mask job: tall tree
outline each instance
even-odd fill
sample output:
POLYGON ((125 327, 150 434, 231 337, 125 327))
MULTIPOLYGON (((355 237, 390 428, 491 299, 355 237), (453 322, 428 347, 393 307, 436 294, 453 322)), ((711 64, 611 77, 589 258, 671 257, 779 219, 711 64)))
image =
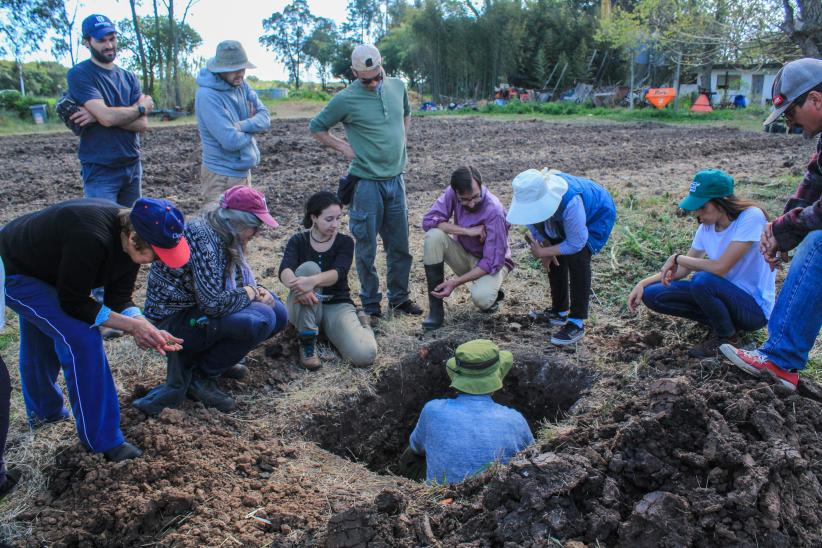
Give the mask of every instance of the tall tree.
POLYGON ((371 36, 371 28, 377 21, 377 17, 380 13, 378 0, 349 0, 347 7, 347 17, 346 21, 343 25, 343 31, 355 39, 360 43, 366 43, 371 36))
POLYGON ((784 20, 782 24, 782 29, 788 36, 801 50, 804 56, 819 58, 822 51, 822 2, 818 0, 782 0, 784 15, 784 20))
POLYGON ((138 47, 137 50, 138 58, 140 63, 142 78, 142 89, 147 90, 151 89, 148 82, 149 78, 145 48, 143 42, 143 35, 136 10, 137 0, 129 0, 134 30, 138 47))
POLYGON ((259 42, 268 49, 274 52, 275 56, 286 65, 290 79, 298 90, 302 84, 301 73, 306 62, 306 45, 310 37, 310 29, 316 18, 310 13, 306 0, 294 0, 280 12, 276 12, 262 22, 264 31, 268 33, 259 38, 259 42))
POLYGON ((23 59, 28 55, 40 49, 44 37, 54 24, 53 14, 58 12, 60 5, 60 0, 0 0, 0 55, 11 54, 18 68, 18 75, 21 94, 25 95, 25 87, 23 77, 23 59))
POLYGON ((54 35, 52 38, 52 46, 51 51, 55 58, 60 59, 67 55, 72 66, 76 64, 80 41, 81 36, 75 34, 75 26, 79 3, 75 3, 71 11, 67 6, 65 0, 63 0, 60 4, 54 16, 54 35))
POLYGON ((316 70, 321 82, 321 86, 325 89, 327 81, 336 52, 337 43, 339 39, 335 23, 331 20, 326 18, 317 18, 313 29, 305 45, 305 54, 312 60, 312 64, 316 70))

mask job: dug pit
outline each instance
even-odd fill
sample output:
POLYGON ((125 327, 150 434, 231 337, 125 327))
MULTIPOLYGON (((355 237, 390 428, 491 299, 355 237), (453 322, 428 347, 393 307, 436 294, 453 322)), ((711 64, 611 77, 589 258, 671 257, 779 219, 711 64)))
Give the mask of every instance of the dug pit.
MULTIPOLYGON (((454 396, 444 365, 459 342, 438 341, 408 356, 397 365, 383 372, 372 385, 330 400, 306 417, 301 426, 303 434, 324 449, 350 460, 362 463, 372 471, 383 474, 393 473, 399 457, 407 446, 409 437, 425 403, 433 399, 454 396)), ((514 350, 514 367, 504 380, 504 388, 493 395, 494 401, 521 411, 534 433, 544 424, 563 420, 577 401, 586 394, 596 380, 596 373, 593 369, 514 350)))

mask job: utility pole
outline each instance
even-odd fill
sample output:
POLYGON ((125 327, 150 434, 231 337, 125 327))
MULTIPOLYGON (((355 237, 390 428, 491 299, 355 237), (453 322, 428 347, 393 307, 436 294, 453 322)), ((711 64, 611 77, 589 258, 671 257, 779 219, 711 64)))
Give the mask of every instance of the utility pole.
POLYGON ((629 101, 629 110, 634 110, 634 84, 635 76, 634 72, 635 58, 635 52, 632 48, 630 59, 630 78, 629 101))
POLYGON ((674 80, 674 88, 675 92, 674 103, 674 111, 678 110, 679 93, 680 83, 680 72, 682 56, 682 52, 680 51, 677 56, 676 66, 674 80))

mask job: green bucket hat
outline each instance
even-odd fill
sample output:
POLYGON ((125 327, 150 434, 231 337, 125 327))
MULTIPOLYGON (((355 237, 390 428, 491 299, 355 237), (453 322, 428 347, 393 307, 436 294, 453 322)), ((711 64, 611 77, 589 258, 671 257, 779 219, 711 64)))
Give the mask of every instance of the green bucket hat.
POLYGON ((446 362, 447 373, 451 380, 451 387, 465 393, 478 395, 491 393, 502 388, 502 380, 509 372, 513 364, 513 355, 507 351, 501 351, 494 342, 484 339, 476 339, 462 344, 455 350, 455 355, 446 362))
POLYGON ((723 171, 718 169, 709 169, 698 172, 690 186, 689 194, 679 204, 679 208, 689 211, 693 211, 698 209, 705 205, 710 199, 727 197, 734 193, 734 181, 732 177, 723 171))

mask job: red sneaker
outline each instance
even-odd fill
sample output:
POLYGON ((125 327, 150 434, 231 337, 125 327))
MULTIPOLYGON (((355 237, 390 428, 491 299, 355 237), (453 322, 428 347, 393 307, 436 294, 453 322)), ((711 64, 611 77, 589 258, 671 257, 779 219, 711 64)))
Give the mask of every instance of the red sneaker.
POLYGON ((781 384, 788 389, 792 391, 796 390, 799 378, 797 373, 785 370, 766 358, 763 354, 756 350, 750 351, 736 348, 729 344, 724 344, 720 346, 720 350, 725 357, 741 370, 755 377, 761 377, 767 373, 771 378, 781 384))

